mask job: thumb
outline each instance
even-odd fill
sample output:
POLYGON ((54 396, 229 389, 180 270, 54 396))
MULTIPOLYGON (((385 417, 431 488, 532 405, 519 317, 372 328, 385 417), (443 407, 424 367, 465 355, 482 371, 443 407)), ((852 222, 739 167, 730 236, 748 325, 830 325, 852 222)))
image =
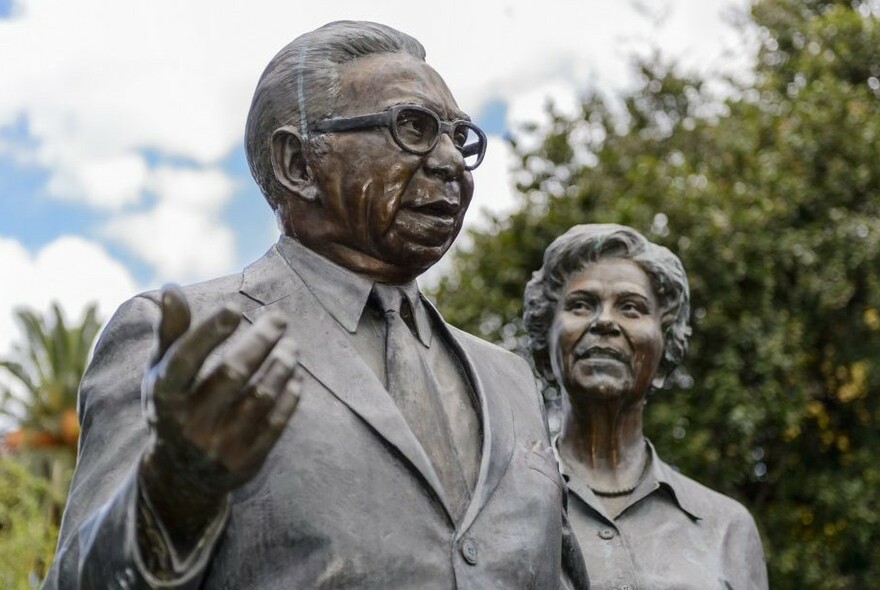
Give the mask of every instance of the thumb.
POLYGON ((174 284, 168 284, 162 288, 160 298, 160 317, 155 327, 156 343, 156 350, 152 364, 157 364, 164 356, 172 344, 189 329, 191 318, 190 310, 185 296, 180 287, 174 284))

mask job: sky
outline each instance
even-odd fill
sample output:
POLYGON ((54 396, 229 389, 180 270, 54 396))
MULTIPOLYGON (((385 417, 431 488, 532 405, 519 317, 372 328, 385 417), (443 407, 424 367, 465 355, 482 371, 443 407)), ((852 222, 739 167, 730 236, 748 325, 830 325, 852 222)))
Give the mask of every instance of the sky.
MULTIPOLYGON (((94 300, 104 320, 128 297, 168 282, 189 283, 237 271, 267 250, 279 235, 275 220, 249 174, 242 145, 243 128, 255 83, 270 57, 296 36, 335 19, 371 20, 388 24, 418 38, 427 49, 427 61, 443 76, 459 103, 489 135, 489 152, 475 175, 476 191, 466 224, 476 228, 489 212, 502 215, 517 205, 509 170, 513 162, 504 139, 526 123, 540 123, 548 99, 564 112, 572 112, 584 91, 616 92, 633 84, 630 56, 658 50, 685 69, 705 75, 747 70, 751 56, 732 20, 746 9, 747 0, 492 0, 419 3, 408 0, 325 0, 321 2, 262 0, 153 0, 144 3, 109 0, 0 0, 0 356, 5 356, 20 336, 12 311, 23 305, 42 311, 58 300, 73 320, 94 300)), ((442 263, 426 280, 435 280, 444 267, 442 263)))

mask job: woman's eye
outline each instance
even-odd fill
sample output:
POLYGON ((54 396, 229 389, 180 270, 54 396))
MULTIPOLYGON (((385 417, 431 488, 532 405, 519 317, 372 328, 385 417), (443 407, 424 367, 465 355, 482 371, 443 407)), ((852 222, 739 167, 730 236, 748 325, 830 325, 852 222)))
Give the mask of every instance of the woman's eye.
POLYGON ((566 307, 567 311, 588 311, 592 309, 592 303, 587 300, 583 299, 575 299, 567 302, 566 307))
POLYGON ((631 315, 641 315, 646 313, 646 309, 641 305, 635 302, 625 302, 620 306, 621 312, 631 315))

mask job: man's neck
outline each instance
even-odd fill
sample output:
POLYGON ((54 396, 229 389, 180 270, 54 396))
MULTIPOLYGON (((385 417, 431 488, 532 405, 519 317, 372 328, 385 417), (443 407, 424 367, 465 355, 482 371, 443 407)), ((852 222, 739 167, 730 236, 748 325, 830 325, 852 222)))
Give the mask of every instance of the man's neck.
POLYGON ((336 265, 355 273, 373 282, 395 285, 401 285, 409 283, 417 279, 428 267, 404 266, 389 263, 367 253, 352 248, 341 243, 328 240, 320 240, 304 241, 288 234, 283 237, 294 241, 336 265))

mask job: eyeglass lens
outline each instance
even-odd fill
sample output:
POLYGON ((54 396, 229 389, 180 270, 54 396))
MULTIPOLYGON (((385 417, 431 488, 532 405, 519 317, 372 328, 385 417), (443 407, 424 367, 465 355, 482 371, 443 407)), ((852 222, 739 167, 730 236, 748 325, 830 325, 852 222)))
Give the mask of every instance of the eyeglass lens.
POLYGON ((456 146, 460 149, 464 157, 466 168, 472 169, 478 165, 483 151, 483 139, 472 126, 461 122, 456 128, 454 132, 456 146))
POLYGON ((428 113, 414 109, 401 109, 397 114, 395 122, 398 138, 406 147, 416 152, 423 153, 431 149, 439 133, 439 121, 428 113))
MULTIPOLYGON (((439 120, 429 112, 412 108, 404 108, 398 112, 394 121, 397 137, 404 147, 416 153, 424 153, 432 149, 436 142, 440 132, 439 120)), ((465 159, 465 165, 469 170, 478 164, 482 150, 482 138, 471 125, 464 121, 460 121, 455 123, 451 131, 452 140, 455 145, 462 153, 465 159)))

